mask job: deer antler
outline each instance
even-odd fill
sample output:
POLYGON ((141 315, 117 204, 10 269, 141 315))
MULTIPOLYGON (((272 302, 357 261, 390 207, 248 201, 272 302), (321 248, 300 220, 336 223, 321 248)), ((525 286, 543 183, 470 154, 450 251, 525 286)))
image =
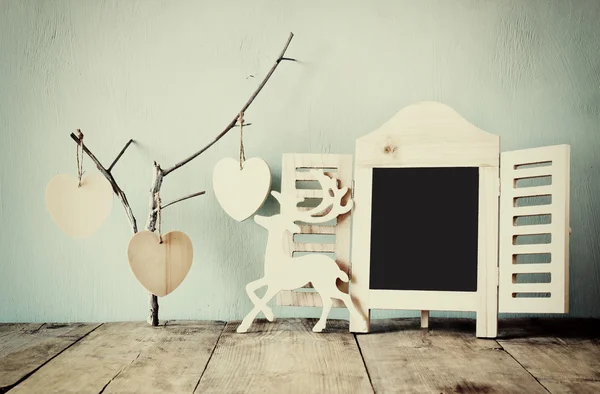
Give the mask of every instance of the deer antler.
POLYGON ((320 184, 323 190, 323 198, 321 202, 318 206, 307 211, 299 211, 295 214, 296 220, 308 223, 323 223, 335 218, 339 215, 343 214, 351 210, 353 206, 353 201, 349 200, 345 205, 342 205, 342 199, 346 194, 349 188, 345 187, 339 189, 337 183, 337 179, 328 176, 321 170, 311 170, 310 172, 320 184), (331 209, 324 213, 329 208, 331 209))

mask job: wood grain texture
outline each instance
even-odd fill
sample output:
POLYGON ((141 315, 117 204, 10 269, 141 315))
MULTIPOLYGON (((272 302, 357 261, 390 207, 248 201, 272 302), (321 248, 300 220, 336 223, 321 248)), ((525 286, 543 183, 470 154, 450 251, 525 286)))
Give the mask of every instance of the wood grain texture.
POLYGON ((316 334, 311 331, 316 321, 312 319, 285 319, 269 323, 263 320, 257 321, 247 334, 241 335, 236 333, 237 322, 228 323, 220 339, 217 347, 195 393, 308 393, 368 393, 372 392, 367 374, 353 335, 349 333, 347 321, 331 320, 325 332, 316 334))
POLYGON ((513 323, 512 327, 504 331, 498 343, 532 375, 552 393, 598 393, 600 388, 600 343, 598 339, 600 335, 600 322, 596 319, 571 319, 567 320, 559 319, 519 319, 520 328, 513 323))
POLYGON ((224 325, 218 322, 197 322, 175 323, 170 327, 164 324, 158 327, 153 327, 141 322, 135 323, 106 323, 46 365, 10 392, 19 393, 84 393, 115 392, 119 393, 138 392, 150 393, 159 392, 192 392, 202 373, 224 325))
POLYGON ((225 322, 168 321, 166 325, 147 347, 140 351, 140 355, 117 375, 106 388, 104 393, 192 393, 202 374, 225 326, 225 322))
POLYGON ((193 260, 193 246, 191 240, 185 233, 178 231, 173 231, 163 235, 161 244, 159 234, 149 231, 142 231, 134 235, 129 242, 127 253, 129 264, 133 273, 140 283, 152 294, 162 297, 172 293, 183 282, 191 267, 193 260))
POLYGON ((570 161, 571 150, 569 144, 502 152, 499 245, 499 311, 505 313, 569 313, 569 257, 570 235, 570 161), (518 264, 520 257, 531 258, 532 254, 549 254, 549 261, 542 264, 518 264), (549 277, 549 283, 536 283, 534 278, 518 281, 514 274, 546 273, 549 277), (519 183, 524 180, 540 182, 540 176, 550 177, 551 185, 522 187, 519 183), (541 225, 536 215, 550 215, 550 223, 541 225), (534 243, 524 245, 520 238, 538 236, 534 243), (518 225, 518 219, 529 218, 528 225, 518 225), (534 297, 530 293, 547 293, 549 297, 534 297), (549 165, 538 167, 530 167, 544 162, 549 165), (541 200, 532 200, 531 197, 541 197, 541 200), (530 197, 529 201, 522 202, 525 197, 530 197))
POLYGON ((478 291, 479 305, 477 309, 477 316, 476 333, 477 337, 495 338, 497 334, 498 314, 498 237, 499 171, 498 167, 479 167, 479 214, 478 255, 478 291))
POLYGON ((389 120, 371 133, 357 139, 355 164, 357 168, 388 167, 453 167, 458 166, 499 167, 499 137, 480 129, 466 120, 452 108, 444 104, 436 102, 418 102, 401 109, 389 120))
POLYGON ((99 324, 52 324, 33 323, 29 324, 0 324, 0 393, 16 384, 21 380, 36 370, 96 328, 99 324))
POLYGON ((419 328, 419 319, 391 319, 371 321, 371 334, 356 336, 376 393, 544 393, 548 392, 509 355, 503 352, 496 341, 487 339, 477 339, 473 334, 475 321, 454 320, 430 321, 430 330, 426 331, 419 328))

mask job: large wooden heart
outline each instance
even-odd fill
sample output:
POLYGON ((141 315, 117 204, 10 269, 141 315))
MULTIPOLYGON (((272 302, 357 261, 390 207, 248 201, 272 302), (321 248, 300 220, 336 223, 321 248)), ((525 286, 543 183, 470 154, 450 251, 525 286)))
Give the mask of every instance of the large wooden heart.
POLYGON ((100 228, 111 212, 113 201, 113 191, 109 182, 100 173, 83 177, 81 187, 78 186, 78 177, 68 174, 61 174, 54 177, 49 183, 46 189, 46 204, 51 216, 57 225, 67 234, 75 238, 87 238, 100 228))
POLYGON ((216 163, 213 173, 213 187, 215 195, 219 203, 225 212, 234 219, 241 222, 253 215, 262 205, 265 201, 269 193, 271 186, 271 173, 268 164, 263 160, 259 158, 251 158, 243 162, 243 169, 240 169, 239 161, 231 158, 225 158, 216 163))
POLYGON ((160 297, 165 296, 172 292, 180 285, 187 275, 192 264, 193 256, 193 248, 191 240, 185 233, 177 231, 170 232, 162 236, 163 244, 160 243, 158 234, 148 231, 143 231, 134 235, 129 242, 127 254, 130 266, 136 278, 149 292, 160 297))

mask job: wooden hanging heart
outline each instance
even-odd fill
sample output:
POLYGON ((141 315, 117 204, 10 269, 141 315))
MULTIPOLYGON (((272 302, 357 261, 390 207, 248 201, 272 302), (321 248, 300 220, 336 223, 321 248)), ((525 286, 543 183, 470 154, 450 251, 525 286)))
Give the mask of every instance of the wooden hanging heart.
POLYGON ((224 158, 215 165, 213 173, 213 187, 215 195, 219 203, 225 212, 234 219, 241 222, 254 214, 262 205, 265 201, 269 193, 271 186, 271 173, 268 164, 263 160, 259 158, 251 158, 243 162, 243 169, 240 169, 239 161, 231 158, 224 158))
POLYGON ((49 183, 46 190, 46 204, 51 216, 57 225, 67 234, 75 238, 87 238, 100 228, 111 212, 113 201, 113 191, 109 182, 100 173, 83 177, 81 187, 78 186, 78 177, 68 174, 61 174, 54 177, 49 183))
POLYGON ((193 257, 193 248, 191 240, 185 233, 178 231, 170 232, 162 236, 163 241, 161 245, 158 233, 143 231, 134 235, 129 242, 127 253, 130 266, 137 280, 151 293, 160 297, 165 296, 174 291, 183 281, 191 268, 193 257))

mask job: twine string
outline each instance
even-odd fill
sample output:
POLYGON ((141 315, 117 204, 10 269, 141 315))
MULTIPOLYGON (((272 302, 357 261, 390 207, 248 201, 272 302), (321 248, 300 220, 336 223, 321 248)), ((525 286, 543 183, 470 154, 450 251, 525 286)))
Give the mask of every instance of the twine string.
POLYGON ((157 229, 159 237, 159 243, 162 244, 163 242, 162 234, 161 229, 162 220, 161 215, 161 203, 160 192, 157 192, 155 196, 156 201, 157 219, 157 229))
POLYGON ((79 130, 79 143, 77 144, 76 151, 77 170, 78 172, 78 187, 81 187, 82 183, 83 171, 83 135, 79 130))
POLYGON ((243 168, 243 164, 245 160, 245 155, 243 139, 244 114, 243 110, 239 115, 238 119, 240 123, 240 149, 239 156, 240 170, 244 169, 243 168))

